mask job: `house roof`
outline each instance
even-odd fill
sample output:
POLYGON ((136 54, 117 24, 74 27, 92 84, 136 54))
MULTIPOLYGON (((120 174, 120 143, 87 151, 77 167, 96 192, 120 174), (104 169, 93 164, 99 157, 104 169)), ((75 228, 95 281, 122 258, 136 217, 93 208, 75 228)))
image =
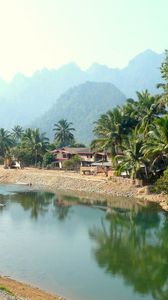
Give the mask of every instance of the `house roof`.
POLYGON ((56 149, 52 151, 53 155, 55 153, 61 153, 59 152, 63 153, 76 154, 89 154, 91 155, 95 153, 96 152, 91 151, 91 149, 89 148, 83 148, 67 147, 63 147, 65 148, 57 149, 56 149))
POLYGON ((88 153, 94 153, 90 148, 82 147, 84 148, 79 147, 81 148, 69 147, 65 147, 62 149, 68 152, 73 154, 88 153))
POLYGON ((74 147, 64 147, 62 148, 53 150, 52 152, 53 154, 60 153, 78 154, 80 155, 84 154, 82 155, 92 155, 96 153, 97 154, 102 156, 106 156, 104 155, 108 153, 98 152, 92 151, 90 148, 84 147, 83 148, 79 147, 78 148, 74 147))

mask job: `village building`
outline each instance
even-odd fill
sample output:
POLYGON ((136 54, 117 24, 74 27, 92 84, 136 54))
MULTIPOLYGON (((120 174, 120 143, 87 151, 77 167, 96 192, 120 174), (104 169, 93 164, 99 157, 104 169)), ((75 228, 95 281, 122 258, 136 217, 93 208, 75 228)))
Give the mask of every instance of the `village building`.
POLYGON ((84 148, 67 147, 63 147, 65 148, 57 149, 53 150, 52 153, 55 157, 55 166, 61 169, 63 168, 63 163, 64 161, 72 158, 73 156, 78 155, 80 158, 81 163, 81 167, 88 167, 92 165, 94 163, 100 163, 109 161, 110 163, 110 159, 107 153, 105 152, 97 152, 93 151, 89 148, 84 147, 84 148))

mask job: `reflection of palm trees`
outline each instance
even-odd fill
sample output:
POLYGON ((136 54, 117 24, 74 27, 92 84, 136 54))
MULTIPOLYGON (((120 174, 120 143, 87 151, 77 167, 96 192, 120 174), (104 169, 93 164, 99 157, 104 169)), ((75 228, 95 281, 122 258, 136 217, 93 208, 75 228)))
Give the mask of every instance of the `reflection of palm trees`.
POLYGON ((20 192, 11 196, 12 201, 16 201, 18 204, 19 202, 24 209, 25 210, 30 210, 31 212, 31 217, 35 219, 37 219, 39 215, 43 215, 48 211, 48 207, 52 202, 55 198, 55 196, 54 194, 41 191, 32 192, 34 191, 29 191, 27 192, 20 192))
POLYGON ((60 205, 59 206, 56 202, 55 205, 55 214, 60 221, 64 221, 67 217, 69 213, 70 209, 70 206, 60 205))
POLYGON ((152 211, 148 208, 142 209, 136 214, 132 210, 132 217, 129 212, 113 214, 108 221, 102 220, 102 224, 101 228, 95 227, 89 231, 90 238, 95 242, 96 246, 93 251, 94 255, 99 266, 105 269, 105 271, 114 275, 118 275, 122 277, 128 285, 132 285, 136 292, 143 294, 152 294, 153 298, 159 300, 164 300, 168 299, 168 234, 168 223, 166 217, 163 225, 158 213, 152 211))
POLYGON ((70 200, 68 196, 59 195, 55 201, 54 202, 55 210, 55 214, 60 221, 64 221, 68 216, 70 212, 71 211, 72 213, 72 210, 70 210, 70 209, 72 205, 72 201, 71 203, 72 197, 70 197, 70 200))
POLYGON ((72 198, 74 201, 74 198, 66 196, 60 195, 56 197, 56 195, 52 193, 41 191, 27 191, 23 192, 17 192, 17 194, 13 194, 10 196, 11 200, 16 202, 20 204, 23 208, 25 210, 31 211, 31 217, 35 219, 37 219, 39 215, 43 215, 48 212, 48 207, 52 204, 54 208, 54 213, 59 220, 62 221, 68 216, 70 211, 70 207, 72 204, 72 198))

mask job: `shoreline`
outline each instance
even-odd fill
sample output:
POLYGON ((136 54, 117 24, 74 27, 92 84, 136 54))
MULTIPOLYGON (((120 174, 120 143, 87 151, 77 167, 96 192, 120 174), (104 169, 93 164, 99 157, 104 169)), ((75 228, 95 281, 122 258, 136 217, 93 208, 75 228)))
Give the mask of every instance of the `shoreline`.
MULTIPOLYGON (((23 300, 64 300, 66 299, 61 296, 55 295, 41 289, 42 288, 34 287, 33 285, 26 283, 21 282, 13 279, 9 277, 4 276, 0 276, 0 286, 2 286, 6 288, 13 293, 17 300, 17 296, 19 300, 20 300, 20 296, 22 298, 23 296, 23 300)), ((10 294, 6 294, 6 297, 3 299, 8 299, 9 295, 10 294)), ((1 296, 0 294, 0 298, 1 300, 1 296)))
POLYGON ((83 204, 93 204, 98 201, 103 202, 107 201, 109 205, 113 199, 111 198, 117 197, 118 199, 122 197, 130 199, 131 198, 140 203, 145 204, 148 202, 153 202, 159 204, 162 209, 168 212, 168 196, 161 194, 152 194, 148 192, 148 187, 138 187, 129 183, 127 179, 116 182, 113 181, 104 176, 82 175, 78 173, 59 170, 47 170, 31 168, 26 168, 22 170, 12 169, 4 169, 3 166, 0 166, 0 183, 9 184, 21 184, 28 185, 34 188, 41 189, 55 193, 65 194, 68 193, 79 198, 83 199, 83 204))

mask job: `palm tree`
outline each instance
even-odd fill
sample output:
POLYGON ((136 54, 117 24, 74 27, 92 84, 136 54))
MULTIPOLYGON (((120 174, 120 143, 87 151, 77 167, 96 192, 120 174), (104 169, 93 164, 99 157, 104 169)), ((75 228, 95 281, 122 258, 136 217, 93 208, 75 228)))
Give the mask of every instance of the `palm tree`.
POLYGON ((147 90, 141 93, 139 92, 137 92, 138 99, 137 106, 137 113, 138 127, 139 127, 141 132, 143 132, 145 138, 149 130, 150 125, 155 119, 160 117, 161 114, 165 113, 165 104, 163 100, 162 100, 160 96, 152 96, 147 90))
POLYGON ((55 124, 54 125, 55 128, 53 129, 55 132, 55 139, 60 145, 60 147, 68 146, 74 142, 74 136, 72 132, 72 131, 76 130, 70 126, 74 123, 70 122, 66 121, 68 120, 62 119, 55 124))
POLYGON ((0 155, 4 157, 7 153, 9 153, 11 147, 13 146, 13 142, 10 132, 4 129, 5 128, 0 128, 0 155))
POLYGON ((16 144, 19 143, 22 137, 24 132, 23 128, 19 125, 16 125, 12 130, 12 134, 14 141, 16 144))
POLYGON ((123 154, 121 155, 116 156, 117 162, 118 160, 118 164, 117 168, 118 174, 120 174, 124 171, 126 171, 129 176, 133 179, 134 179, 138 178, 140 171, 144 170, 146 177, 148 177, 148 162, 149 161, 145 160, 144 155, 142 150, 143 144, 143 140, 142 138, 138 133, 136 129, 133 133, 131 138, 127 140, 126 144, 123 148, 123 154))
POLYGON ((143 150, 145 157, 150 158, 152 162, 152 167, 160 165, 160 164, 165 168, 167 167, 168 159, 168 115, 165 115, 165 116, 154 121, 152 125, 151 124, 151 129, 148 134, 148 138, 144 146, 143 145, 143 150))
POLYGON ((164 81, 164 83, 160 83, 156 86, 159 88, 161 87, 163 90, 162 98, 165 103, 168 103, 168 50, 165 50, 165 59, 161 66, 160 71, 161 69, 161 75, 164 81))
POLYGON ((128 127, 130 126, 127 121, 127 117, 125 117, 124 112, 120 107, 116 107, 111 111, 109 111, 105 114, 101 115, 101 116, 97 122, 95 122, 96 125, 93 131, 97 136, 97 138, 92 142, 91 147, 100 150, 108 150, 111 152, 111 156, 114 164, 114 159, 115 157, 121 149, 122 147, 123 141, 126 137, 126 135, 128 132, 128 127))
POLYGON ((29 128, 28 128, 23 136, 23 143, 30 148, 34 157, 35 165, 36 167, 37 165, 37 161, 39 156, 40 156, 45 152, 48 145, 48 139, 45 135, 45 133, 40 133, 39 129, 35 129, 33 130, 29 128))

